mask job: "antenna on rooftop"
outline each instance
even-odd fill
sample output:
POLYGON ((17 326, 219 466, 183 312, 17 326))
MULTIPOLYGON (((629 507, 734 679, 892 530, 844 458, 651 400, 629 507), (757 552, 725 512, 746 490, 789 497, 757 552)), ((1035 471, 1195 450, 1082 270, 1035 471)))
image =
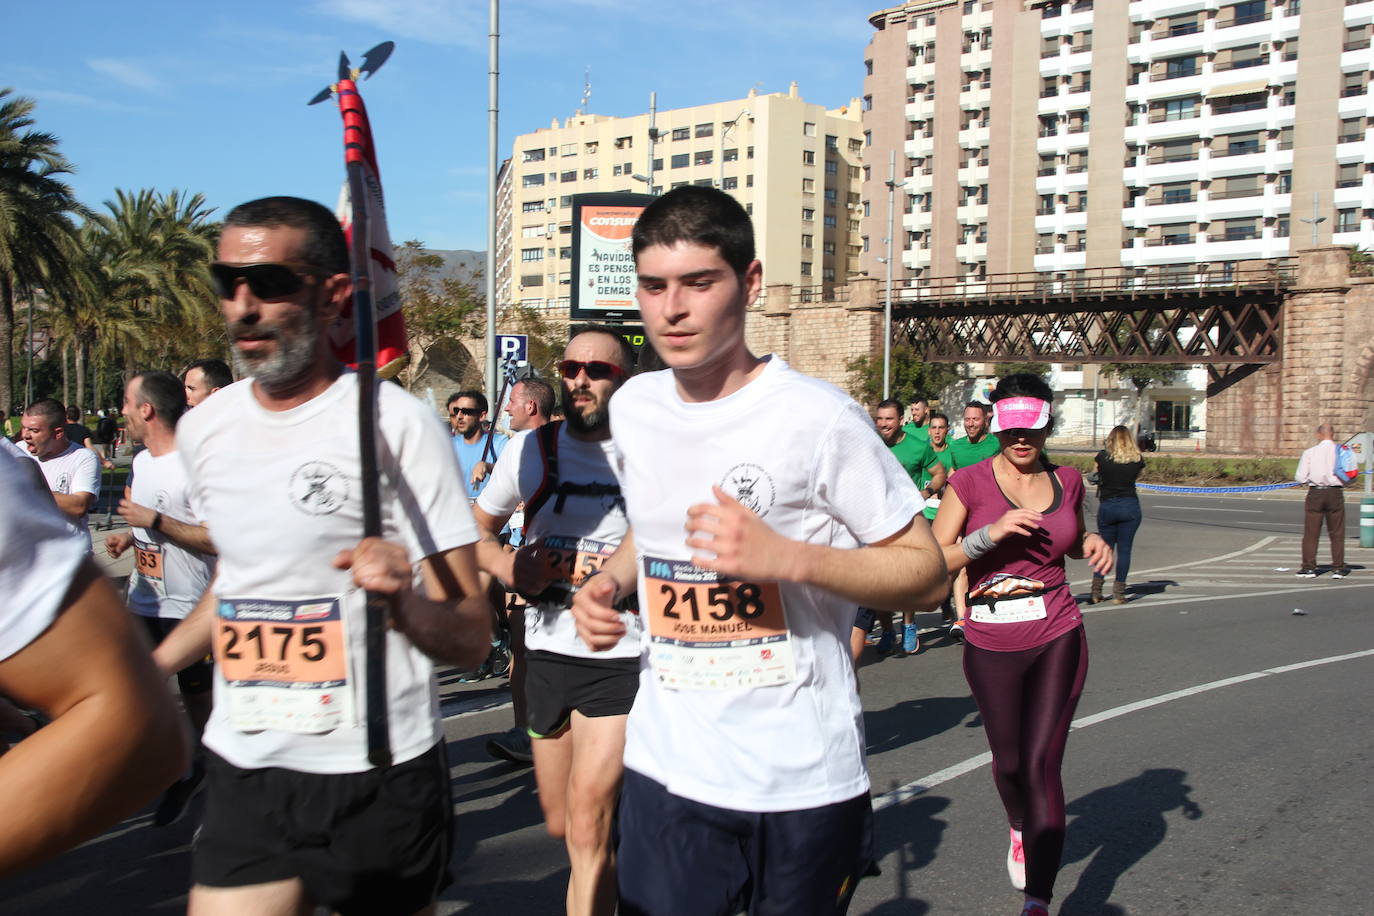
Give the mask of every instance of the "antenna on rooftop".
POLYGON ((585 114, 587 109, 592 92, 590 77, 590 65, 585 69, 583 91, 580 102, 580 106, 577 112, 578 115, 585 114))

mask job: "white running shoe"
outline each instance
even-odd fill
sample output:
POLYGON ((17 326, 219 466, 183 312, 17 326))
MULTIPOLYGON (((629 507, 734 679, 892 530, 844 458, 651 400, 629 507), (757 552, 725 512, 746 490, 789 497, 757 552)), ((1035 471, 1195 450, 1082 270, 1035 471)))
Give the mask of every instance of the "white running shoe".
POLYGON ((1025 890, 1025 859, 1021 833, 1014 829, 1010 829, 1010 844, 1007 859, 1007 866, 1012 885, 1017 890, 1025 890))

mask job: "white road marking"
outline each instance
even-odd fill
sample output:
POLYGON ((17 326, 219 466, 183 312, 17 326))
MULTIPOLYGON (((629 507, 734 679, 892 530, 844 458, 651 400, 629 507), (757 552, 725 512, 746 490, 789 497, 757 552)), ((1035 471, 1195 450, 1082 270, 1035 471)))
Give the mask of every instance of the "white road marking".
MULTIPOLYGON (((1374 648, 1357 652, 1275 667, 1202 684, 1128 704, 1074 720, 1070 729, 1077 730, 1133 712, 1202 693, 1265 677, 1317 666, 1374 656, 1374 648)), ((875 797, 872 808, 876 812, 913 798, 939 785, 991 763, 991 754, 985 752, 875 797)))

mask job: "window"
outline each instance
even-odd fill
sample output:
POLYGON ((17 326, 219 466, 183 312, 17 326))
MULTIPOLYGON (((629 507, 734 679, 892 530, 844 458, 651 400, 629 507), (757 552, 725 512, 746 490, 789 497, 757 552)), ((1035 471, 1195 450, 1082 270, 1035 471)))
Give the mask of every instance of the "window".
POLYGON ((822 267, 822 280, 826 282, 833 282, 836 276, 834 267, 822 267))
POLYGON ((714 187, 714 182, 712 179, 707 178, 703 179, 698 179, 692 182, 694 185, 704 187, 714 187))
POLYGON ((568 143, 562 145, 560 148, 560 155, 565 157, 570 156, 575 156, 577 153, 577 143, 568 143))
POLYGON ((1043 98, 1057 96, 1059 93, 1059 78, 1056 76, 1042 77, 1042 86, 1040 92, 1040 97, 1043 98))
POLYGON ((671 133, 671 139, 674 141, 690 139, 691 129, 686 127, 673 129, 671 133))
POLYGON ((826 188, 824 191, 824 199, 827 205, 835 205, 837 202, 837 191, 833 188, 826 188))
POLYGON ((1071 53, 1089 51, 1093 48, 1092 30, 1086 30, 1073 35, 1072 42, 1070 49, 1071 53))
POLYGON ((545 231, 543 224, 536 226, 529 226, 523 227, 521 232, 522 238, 543 238, 545 231))
POLYGON ((1224 143, 1224 148, 1214 151, 1214 155, 1234 156, 1257 153, 1261 151, 1261 140, 1258 132, 1250 132, 1246 133, 1230 135, 1219 139, 1218 143, 1224 143))
POLYGON ((559 200, 559 208, 567 208, 571 206, 572 195, 562 195, 559 200))
POLYGON ((808 150, 802 150, 802 161, 804 165, 814 165, 815 161, 815 155, 814 151, 808 150))
POLYGON ((525 150, 523 154, 523 162, 540 162, 545 160, 545 152, 542 147, 535 149, 525 150))
POLYGON ((595 141, 585 143, 585 152, 590 155, 593 155, 597 153, 599 148, 599 143, 595 141))
POLYGON ((816 124, 812 122, 804 122, 803 129, 803 134, 807 137, 816 137, 816 124))
POLYGON ((545 178, 543 173, 522 176, 522 186, 527 188, 541 186, 545 185, 545 178))
POLYGON ((1222 220, 1222 237, 1228 241, 1242 240, 1259 238, 1259 231, 1255 217, 1222 220))
POLYGON ((738 187, 738 178, 734 176, 723 178, 722 187, 723 190, 736 190, 738 187))
POLYGON ((823 254, 833 256, 836 252, 836 247, 834 242, 830 241, 823 242, 823 254))
POLYGON ((1169 99, 1151 103, 1150 122, 1154 122, 1188 119, 1196 117, 1200 114, 1200 99, 1195 95, 1181 98, 1169 99))
POLYGON ((1292 181, 1292 177, 1291 172, 1281 172, 1274 176, 1273 185, 1274 193, 1279 194, 1286 194, 1291 193, 1292 181))
POLYGON ((825 174, 836 175, 838 172, 838 163, 834 160, 827 160, 825 163, 825 174))
POLYGON ((544 200, 535 200, 533 201, 525 201, 522 205, 522 212, 542 212, 544 209, 544 200))
POLYGON ((1169 204, 1189 202, 1197 199, 1191 182, 1179 182, 1177 183, 1168 183, 1161 186, 1161 197, 1158 203, 1169 204))
POLYGON ((825 135, 825 146, 827 150, 833 150, 838 151, 838 137, 835 135, 825 135))
POLYGON ((652 168, 654 172, 662 171, 664 167, 664 160, 661 158, 655 158, 653 161, 652 168))
POLYGON ((1066 133, 1078 133, 1088 130, 1090 121, 1088 110, 1084 109, 1069 112, 1066 133))
POLYGON ((1056 56, 1062 43, 1061 36, 1043 37, 1042 40, 1041 59, 1056 56))
POLYGON ((1267 0, 1247 0, 1247 2, 1238 3, 1231 7, 1233 16, 1228 22, 1224 19, 1218 23, 1219 27, 1243 25, 1266 20, 1268 16, 1267 0))
POLYGON ((1088 168, 1089 154, 1089 150, 1076 150, 1070 152, 1067 157, 1067 162, 1066 173, 1075 174, 1086 172, 1088 168))
POLYGON ((1277 238, 1287 238, 1290 234, 1290 218, 1286 215, 1276 217, 1273 223, 1274 227, 1274 236, 1277 238))
POLYGON ((1188 55, 1165 60, 1165 68, 1164 79, 1171 79, 1194 76, 1200 72, 1197 55, 1188 55))
POLYGON ((738 160, 738 151, 737 147, 732 149, 726 149, 722 151, 722 162, 734 162, 738 160))
POLYGON ((802 221, 813 222, 815 212, 814 208, 802 208, 802 221))
POLYGON ((870 251, 870 240, 868 236, 863 236, 861 242, 861 252, 865 253, 870 251))
POLYGON ((754 175, 749 173, 746 177, 746 187, 751 189, 754 185, 754 175))
POLYGON ((671 167, 674 169, 687 167, 690 160, 690 154, 685 153, 671 155, 671 167))
POLYGON ((1364 136, 1364 117, 1341 119, 1338 141, 1342 143, 1363 141, 1364 136))
POLYGON ((1282 51, 1282 59, 1284 62, 1297 60, 1299 52, 1299 39, 1296 37, 1287 39, 1283 44, 1282 51))
POLYGON ((1337 165, 1336 188, 1359 187, 1362 181, 1363 163, 1346 163, 1337 165))
POLYGON ((1159 227, 1161 233, 1160 237, 1162 245, 1179 245, 1192 243, 1194 239, 1193 232, 1193 225, 1189 222, 1179 224, 1166 224, 1159 227))
POLYGON ((697 166, 710 165, 713 161, 713 151, 709 150, 695 152, 693 160, 693 164, 697 166))
POLYGON ((1041 154, 1039 158, 1039 166, 1037 172, 1037 176, 1045 176, 1054 175, 1057 170, 1057 157, 1053 154, 1041 154))
POLYGON ((1336 215, 1336 219, 1333 231, 1340 233, 1359 231, 1360 227, 1359 212, 1356 208, 1338 209, 1336 215))
POLYGON ((633 148, 633 137, 626 136, 626 137, 615 138, 614 145, 615 149, 628 149, 633 148))
POLYGON ((815 179, 809 178, 803 178, 802 189, 804 193, 814 193, 815 189, 815 179))
POLYGON ((560 177, 560 181, 565 182, 572 182, 577 180, 577 171, 575 170, 568 170, 561 173, 560 177))
POLYGON ((713 136, 714 132, 714 126, 712 123, 696 124, 693 135, 697 138, 704 138, 713 136))
POLYGON ((873 70, 873 63, 872 59, 867 59, 864 61, 865 71, 866 75, 872 75, 874 71, 873 70))
POLYGON ((803 234, 801 237, 801 247, 804 249, 813 249, 814 245, 814 236, 810 234, 803 234))
POLYGON ((872 146, 872 131, 864 131, 863 138, 863 146, 872 146))
POLYGON ((542 261, 544 253, 542 246, 541 247, 525 248, 521 250, 521 258, 522 262, 527 262, 542 261))
POLYGON ((1370 28, 1368 24, 1347 27, 1343 50, 1349 51, 1369 49, 1370 45, 1370 28))
POLYGON ((584 180, 592 180, 597 179, 600 171, 596 168, 588 168, 584 169, 583 176, 584 180))
MULTIPOLYGON (((560 247, 558 254, 560 260, 567 260, 571 258, 571 247, 564 246, 566 247, 560 247)), ((560 282, 568 283, 568 279, 564 279, 560 282)))
POLYGON ((1058 116, 1051 114, 1039 116, 1039 136, 1043 137, 1056 136, 1058 132, 1058 116))
POLYGON ((1039 196, 1039 204, 1037 208, 1037 215, 1052 215, 1055 211, 1055 195, 1051 194, 1043 194, 1039 196))
POLYGON ((1258 109, 1266 107, 1267 101, 1267 91, 1256 92, 1216 99, 1211 102, 1212 114, 1225 114, 1258 109))
POLYGON ((538 287, 543 285, 543 274, 532 274, 530 275, 522 275, 520 282, 522 287, 538 287))
POLYGON ((1351 97, 1364 94, 1367 76, 1366 70, 1342 75, 1341 97, 1351 97))
POLYGON ((823 218, 823 225, 827 228, 837 228, 837 220, 835 216, 831 215, 828 215, 823 218))
POLYGON ((1231 50, 1229 63, 1225 69, 1242 69, 1268 64, 1268 52, 1261 52, 1260 45, 1252 45, 1231 50))
POLYGON ((812 262, 800 262, 800 275, 804 277, 811 277, 813 274, 813 266, 812 262))
POLYGON ((864 139, 851 138, 848 142, 850 153, 860 153, 864 145, 871 145, 871 132, 865 132, 864 139))
POLYGON ((1036 238, 1035 254, 1053 254, 1055 251, 1055 237, 1053 233, 1039 233, 1036 238))

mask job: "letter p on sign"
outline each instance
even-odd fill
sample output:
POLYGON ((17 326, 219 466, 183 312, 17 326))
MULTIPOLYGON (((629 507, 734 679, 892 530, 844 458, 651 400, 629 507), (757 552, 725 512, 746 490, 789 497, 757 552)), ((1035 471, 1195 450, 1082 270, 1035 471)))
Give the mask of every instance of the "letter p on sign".
POLYGON ((527 359, 528 336, 521 334, 513 335, 495 335, 497 361, 504 363, 524 363, 527 359))

